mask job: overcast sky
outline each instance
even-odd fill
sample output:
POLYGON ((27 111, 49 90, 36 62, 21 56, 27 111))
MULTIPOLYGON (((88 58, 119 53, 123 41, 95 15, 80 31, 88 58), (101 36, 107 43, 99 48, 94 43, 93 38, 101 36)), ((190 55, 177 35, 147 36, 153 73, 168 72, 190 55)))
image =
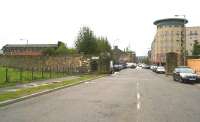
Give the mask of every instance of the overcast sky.
POLYGON ((111 45, 118 45, 122 49, 126 47, 130 44, 131 49, 139 56, 143 55, 147 55, 147 51, 150 47, 156 31, 156 27, 152 23, 158 19, 174 17, 175 14, 185 14, 189 22, 187 26, 200 26, 200 16, 199 18, 200 5, 197 0, 0 0, 0 48, 6 44, 25 44, 27 38, 30 44, 45 43, 43 44, 53 43, 57 43, 57 41, 63 41, 70 47, 74 46, 74 42, 81 27, 86 26, 91 28, 97 36, 102 36, 107 37, 111 45))

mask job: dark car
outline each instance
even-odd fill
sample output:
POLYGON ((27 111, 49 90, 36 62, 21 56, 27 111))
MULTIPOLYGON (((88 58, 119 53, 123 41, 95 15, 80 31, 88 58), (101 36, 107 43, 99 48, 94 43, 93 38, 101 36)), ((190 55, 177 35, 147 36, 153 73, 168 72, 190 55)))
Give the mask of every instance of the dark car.
POLYGON ((119 71, 123 69, 123 65, 119 64, 115 64, 113 67, 114 72, 115 71, 119 71))
POLYGON ((173 73, 173 77, 174 81, 184 82, 193 83, 197 81, 198 77, 198 75, 189 67, 184 66, 180 66, 180 67, 175 68, 173 73))

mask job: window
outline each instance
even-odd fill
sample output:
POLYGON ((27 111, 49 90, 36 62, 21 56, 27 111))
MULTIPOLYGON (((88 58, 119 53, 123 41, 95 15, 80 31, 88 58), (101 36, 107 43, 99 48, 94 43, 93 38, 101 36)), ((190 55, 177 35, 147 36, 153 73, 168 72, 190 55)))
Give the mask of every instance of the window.
POLYGON ((168 32, 166 30, 165 35, 166 36, 168 36, 168 32))
POLYGON ((198 33, 199 32, 195 31, 194 35, 198 35, 198 33))
POLYGON ((171 35, 173 36, 173 31, 171 31, 171 35))
POLYGON ((181 31, 181 35, 184 35, 184 33, 185 32, 181 31))

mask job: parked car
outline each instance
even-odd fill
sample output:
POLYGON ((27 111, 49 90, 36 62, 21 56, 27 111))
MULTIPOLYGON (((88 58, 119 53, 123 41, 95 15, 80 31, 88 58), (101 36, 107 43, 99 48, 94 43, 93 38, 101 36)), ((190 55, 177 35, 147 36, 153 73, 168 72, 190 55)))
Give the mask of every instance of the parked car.
POLYGON ((150 69, 150 65, 145 64, 145 66, 144 64, 142 68, 145 69, 150 69))
POLYGON ((174 81, 185 82, 192 83, 197 81, 198 77, 198 75, 189 67, 184 66, 180 66, 176 68, 175 67, 173 74, 173 79, 174 81))
POLYGON ((136 63, 129 62, 127 63, 126 64, 127 68, 136 68, 136 63))
POLYGON ((155 65, 151 67, 152 71, 155 72, 156 72, 156 70, 158 66, 155 65))
POLYGON ((136 67, 136 65, 133 65, 129 68, 135 69, 136 67))
POLYGON ((165 73, 165 68, 162 66, 158 66, 155 71, 157 73, 165 73))
POLYGON ((151 65, 150 68, 152 71, 153 69, 156 65, 151 65))
POLYGON ((113 70, 115 71, 119 71, 123 69, 123 65, 119 64, 115 64, 114 66, 113 64, 113 70))

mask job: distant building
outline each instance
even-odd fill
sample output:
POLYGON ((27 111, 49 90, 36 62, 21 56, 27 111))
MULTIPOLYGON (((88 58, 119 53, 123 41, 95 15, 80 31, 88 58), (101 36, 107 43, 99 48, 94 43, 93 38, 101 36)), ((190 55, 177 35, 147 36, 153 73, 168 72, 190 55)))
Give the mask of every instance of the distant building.
POLYGON ((148 62, 151 63, 151 50, 149 50, 148 53, 148 62))
POLYGON ((120 57, 123 53, 124 52, 117 47, 119 46, 115 46, 113 50, 112 49, 113 55, 114 64, 119 64, 120 62, 119 61, 120 57))
POLYGON ((121 63, 134 62, 135 64, 136 60, 136 57, 135 52, 129 51, 127 52, 125 52, 120 55, 119 62, 121 63))
POLYGON ((115 64, 121 64, 129 62, 136 62, 136 56, 135 52, 131 51, 127 51, 125 52, 119 49, 118 46, 115 46, 112 52, 113 52, 114 65, 115 64))
POLYGON ((149 64, 148 60, 148 56, 137 56, 137 63, 142 63, 149 64))
POLYGON ((0 50, 0 55, 4 54, 3 53, 3 50, 0 50))
POLYGON ((192 56, 193 48, 194 43, 196 42, 200 43, 200 25, 199 27, 195 26, 197 27, 187 27, 186 30, 186 46, 187 54, 188 56, 192 56))
POLYGON ((34 56, 43 55, 43 51, 48 48, 56 48, 59 46, 56 44, 8 44, 6 45, 2 48, 4 56, 5 55, 29 55, 34 56))
POLYGON ((166 53, 172 52, 177 53, 178 59, 178 65, 182 65, 183 63, 183 57, 185 46, 185 29, 184 25, 188 22, 188 20, 179 18, 170 18, 166 19, 163 19, 155 21, 154 23, 157 27, 157 31, 153 43, 152 41, 151 50, 151 61, 152 63, 161 64, 165 64, 166 62, 166 53))

